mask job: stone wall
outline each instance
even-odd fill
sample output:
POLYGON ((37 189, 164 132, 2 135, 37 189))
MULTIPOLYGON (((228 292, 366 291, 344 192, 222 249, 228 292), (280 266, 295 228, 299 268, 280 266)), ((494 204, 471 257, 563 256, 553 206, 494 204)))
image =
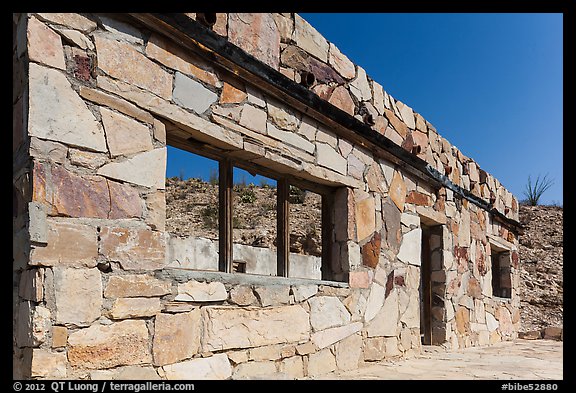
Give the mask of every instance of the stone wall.
MULTIPOLYGON (((436 187, 378 155, 365 145, 346 139, 325 124, 272 96, 265 87, 249 82, 121 14, 14 14, 13 33, 14 224, 13 229, 14 378, 169 379, 214 379, 258 377, 295 378, 360 367, 363 362, 410 355, 420 352, 420 297, 422 225, 437 227, 431 240, 434 338, 453 349, 515 338, 519 327, 518 268, 517 240, 513 232, 485 210, 443 187, 436 187), (167 248, 164 187, 167 143, 184 143, 190 138, 215 148, 223 154, 334 189, 332 268, 340 282, 177 270, 167 248), (490 254, 493 247, 510 251, 512 291, 510 299, 493 297, 490 254)), ((292 14, 217 14, 212 30, 269 66, 299 83, 305 69, 313 71, 315 81, 311 88, 318 95, 424 160, 459 186, 488 201, 507 218, 516 219, 518 212, 517 198, 437 133, 433 126, 406 105, 394 99, 299 16, 292 14)))

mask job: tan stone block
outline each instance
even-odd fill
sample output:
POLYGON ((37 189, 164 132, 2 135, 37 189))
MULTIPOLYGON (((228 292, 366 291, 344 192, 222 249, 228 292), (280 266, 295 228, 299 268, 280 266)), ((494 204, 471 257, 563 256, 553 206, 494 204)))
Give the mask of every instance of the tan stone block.
POLYGON ((318 31, 299 15, 295 13, 295 29, 293 38, 298 46, 319 59, 324 63, 328 63, 328 59, 329 45, 327 41, 318 31))
POLYGON ((101 316, 102 300, 102 284, 100 271, 94 268, 90 269, 62 268, 54 267, 54 274, 55 314, 55 322, 58 324, 73 324, 77 326, 87 326, 97 319, 101 316))
POLYGON ((391 110, 385 109, 385 115, 387 118, 389 122, 393 127, 395 131, 399 134, 402 139, 406 138, 406 137, 408 133, 408 129, 405 123, 400 120, 391 110))
POLYGON ((372 338, 368 338, 364 341, 366 342, 364 349, 364 360, 369 361, 375 361, 382 360, 385 356, 385 342, 384 337, 376 337, 372 338))
POLYGON ((62 379, 67 378, 67 371, 66 367, 67 363, 67 359, 66 352, 53 352, 43 349, 30 348, 25 355, 25 358, 29 356, 31 361, 30 366, 30 376, 33 378, 62 379))
POLYGON ((68 150, 68 154, 71 164, 91 169, 95 169, 105 164, 108 160, 108 156, 101 153, 92 152, 70 148, 68 150))
POLYGON ((456 326, 457 330, 460 335, 463 335, 469 332, 470 327, 469 310, 465 307, 460 306, 457 310, 455 314, 456 326))
POLYGON ((149 124, 153 123, 154 119, 149 113, 126 101, 108 94, 104 92, 84 86, 80 86, 80 96, 83 98, 98 104, 107 106, 136 119, 149 124))
POLYGON ((29 97, 28 134, 39 138, 57 141, 75 146, 84 147, 94 151, 106 152, 106 143, 103 129, 84 102, 72 88, 70 83, 62 72, 41 66, 30 62, 29 69, 29 97))
POLYGON ((311 340, 318 348, 322 349, 327 347, 359 331, 363 326, 362 322, 355 322, 350 324, 342 326, 336 327, 331 328, 313 333, 311 336, 311 340))
POLYGON ((297 345, 296 348, 296 353, 299 355, 305 355, 316 352, 319 348, 312 342, 310 341, 303 344, 297 345))
POLYGON ((262 309, 239 309, 235 307, 202 307, 204 325, 202 347, 202 351, 224 350, 230 348, 246 348, 281 343, 297 342, 308 339, 310 334, 309 315, 300 305, 293 305, 262 309), (291 326, 287 331, 286 326, 291 326))
POLYGON ((53 326, 52 329, 52 348, 58 348, 65 347, 67 343, 68 335, 68 331, 67 327, 63 326, 53 326))
POLYGON ((271 361, 249 361, 251 362, 242 363, 238 365, 235 369, 233 374, 232 379, 272 379, 277 375, 276 363, 271 361))
POLYGON ((337 368, 344 371, 357 369, 362 356, 362 338, 360 334, 355 334, 350 336, 336 344, 336 352, 335 350, 337 368))
POLYGON ((79 14, 75 13, 38 13, 39 18, 46 21, 56 24, 63 25, 80 31, 83 33, 89 33, 97 28, 97 24, 93 21, 79 14))
POLYGON ((371 276, 368 271, 358 271, 354 272, 349 272, 349 284, 350 288, 369 288, 372 281, 371 276))
POLYGON ((336 370, 336 359, 334 355, 329 348, 320 351, 309 355, 308 366, 308 376, 313 377, 328 373, 336 370))
POLYGON ((349 60, 347 56, 341 53, 339 49, 332 43, 330 43, 329 53, 329 57, 328 61, 331 66, 343 77, 347 79, 351 79, 356 76, 356 72, 355 67, 353 62, 349 60))
POLYGON ((359 66, 357 68, 357 76, 349 85, 349 89, 352 94, 357 98, 358 102, 367 101, 371 101, 371 89, 367 77, 365 70, 359 66))
POLYGON ((158 65, 147 58, 127 43, 106 38, 100 34, 94 36, 98 58, 98 67, 103 71, 109 75, 152 92, 165 99, 170 99, 172 95, 172 75, 165 71, 158 65))
POLYGON ((264 63, 276 70, 279 68, 280 50, 280 32, 276 25, 272 14, 262 13, 230 13, 228 16, 228 38, 231 43, 237 46, 264 63))
POLYGON ((178 294, 174 300, 181 301, 204 302, 222 301, 227 299, 228 297, 226 289, 223 283, 214 281, 215 282, 200 282, 193 280, 187 282, 182 284, 178 284, 178 294))
POLYGON ((283 347, 283 344, 274 344, 276 345, 271 345, 253 348, 249 350, 249 356, 250 360, 257 361, 261 361, 276 360, 281 358, 281 351, 283 347))
POLYGON ((64 54, 61 39, 58 34, 34 17, 31 17, 28 21, 27 44, 28 42, 28 55, 30 60, 38 62, 57 68, 64 70, 66 69, 64 58, 64 54))
POLYGON ((95 267, 98 256, 98 244, 96 228, 78 223, 48 219, 48 238, 47 245, 43 247, 33 247, 30 256, 30 265, 56 266, 95 267))
POLYGON ((286 374, 290 378, 296 379, 304 377, 304 363, 302 357, 298 356, 294 356, 282 360, 279 367, 279 372, 286 374))
POLYGON ((389 190, 390 197, 394 203, 398 208, 400 212, 404 212, 404 206, 406 198, 406 185, 399 171, 395 171, 389 190))
POLYGON ((123 319, 145 317, 149 317, 159 313, 161 308, 160 301, 158 298, 117 298, 114 302, 110 311, 110 319, 123 319))
POLYGON ((162 368, 166 379, 171 380, 222 380, 229 379, 232 374, 232 368, 226 354, 221 353, 205 358, 198 358, 164 366, 162 368))
POLYGON ((171 289, 171 282, 161 280, 146 274, 128 274, 126 275, 115 275, 110 277, 105 289, 104 296, 107 298, 134 297, 148 297, 163 296, 170 293, 171 289))
POLYGON ((229 83, 225 82, 220 97, 219 102, 222 104, 237 103, 241 103, 247 99, 247 93, 239 88, 229 83))
POLYGON ((149 349, 149 335, 145 320, 127 320, 107 325, 93 325, 88 328, 79 330, 69 335, 68 359, 71 366, 86 369, 99 369, 125 365, 134 365, 150 363, 152 359, 149 349))
POLYGON ((165 191, 157 191, 146 195, 145 198, 147 213, 145 216, 146 223, 153 229, 159 231, 165 231, 166 215, 166 206, 165 191))
POLYGON ((247 128, 263 134, 266 132, 266 127, 267 113, 263 110, 247 104, 243 106, 239 124, 247 128))
POLYGON ((208 67, 206 63, 182 47, 178 46, 169 40, 163 38, 157 34, 152 34, 146 46, 146 55, 151 58, 156 60, 168 67, 194 77, 206 83, 215 87, 220 87, 221 83, 213 72, 203 69, 208 67))
POLYGON ((328 101, 330 103, 352 116, 354 115, 355 107, 354 101, 352 99, 347 89, 343 86, 337 86, 332 93, 328 101))
POLYGON ((367 238, 372 235, 375 230, 375 203, 374 198, 370 197, 366 198, 356 202, 355 207, 356 229, 358 240, 358 242, 361 242, 367 238))
POLYGON ((103 107, 100 110, 105 131, 108 145, 111 156, 114 157, 121 155, 128 155, 153 149, 149 128, 143 124, 121 114, 115 112, 103 107))
POLYGON ((162 233, 145 229, 110 227, 103 227, 100 234, 101 241, 100 246, 100 252, 104 257, 114 261, 120 262, 123 268, 127 270, 154 270, 161 269, 165 264, 165 240, 162 233))
POLYGON ((153 350, 154 364, 158 366, 175 363, 182 360, 189 358, 198 353, 200 347, 201 327, 201 317, 200 308, 190 312, 175 314, 165 314, 163 313, 156 315, 154 327, 153 350))

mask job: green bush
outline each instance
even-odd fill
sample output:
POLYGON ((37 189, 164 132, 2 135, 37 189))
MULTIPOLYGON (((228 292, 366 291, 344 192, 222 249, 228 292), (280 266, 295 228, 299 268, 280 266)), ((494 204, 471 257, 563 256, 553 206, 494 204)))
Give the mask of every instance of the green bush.
POLYGON ((526 200, 524 202, 531 206, 535 206, 539 204, 539 201, 543 193, 546 191, 554 184, 552 179, 548 179, 546 174, 541 180, 539 174, 533 185, 530 176, 528 176, 528 182, 525 189, 524 194, 526 196, 526 200))

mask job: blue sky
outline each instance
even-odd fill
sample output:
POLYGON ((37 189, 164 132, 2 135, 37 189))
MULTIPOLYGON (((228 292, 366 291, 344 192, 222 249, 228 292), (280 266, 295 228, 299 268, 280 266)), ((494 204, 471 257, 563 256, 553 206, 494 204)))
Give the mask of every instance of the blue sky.
MULTIPOLYGON (((439 133, 496 178, 519 199, 524 199, 523 193, 529 176, 547 175, 554 180, 554 185, 541 197, 540 204, 563 203, 563 14, 534 14, 530 13, 508 14, 444 14, 430 13, 422 14, 344 13, 314 14, 302 13, 303 17, 356 64, 364 68, 370 77, 380 83, 389 94, 408 105, 434 125, 439 133)), ((176 155, 169 153, 168 176, 177 176, 182 165, 176 155)))

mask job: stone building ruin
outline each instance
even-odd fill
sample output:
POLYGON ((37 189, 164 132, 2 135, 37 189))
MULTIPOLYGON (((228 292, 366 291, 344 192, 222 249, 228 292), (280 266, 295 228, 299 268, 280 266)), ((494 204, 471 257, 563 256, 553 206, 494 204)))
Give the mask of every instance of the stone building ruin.
POLYGON ((367 362, 419 354, 423 345, 442 345, 452 349, 486 345, 516 338, 519 328, 518 201, 506 188, 443 137, 418 112, 394 98, 297 14, 118 14, 32 13, 13 15, 13 373, 15 379, 169 379, 300 378, 356 368, 367 362), (172 146, 218 162, 218 240, 207 244, 212 260, 190 250, 201 243, 180 247, 166 230, 166 174, 167 146, 172 146), (276 180, 276 235, 274 252, 258 247, 242 250, 233 242, 233 168, 241 168, 276 180), (291 186, 309 190, 321 198, 321 253, 313 259, 301 259, 290 251, 291 186), (263 252, 271 263, 262 271, 263 252))

